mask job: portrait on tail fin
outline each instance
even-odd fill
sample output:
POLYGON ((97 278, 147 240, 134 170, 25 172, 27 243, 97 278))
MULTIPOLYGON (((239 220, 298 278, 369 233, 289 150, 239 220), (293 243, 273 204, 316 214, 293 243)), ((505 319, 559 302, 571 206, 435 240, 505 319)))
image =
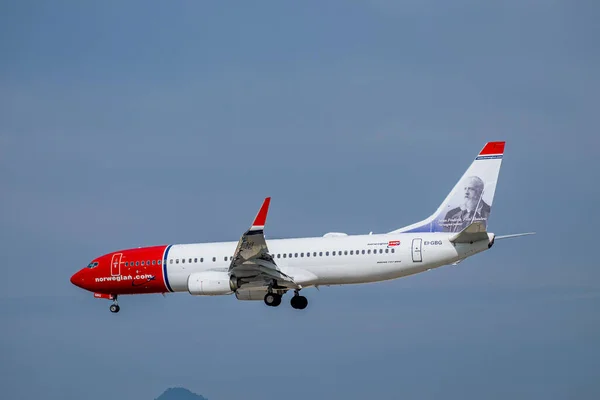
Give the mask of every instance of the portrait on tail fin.
POLYGON ((475 221, 482 221, 487 227, 487 221, 491 211, 491 206, 486 203, 483 199, 485 184, 483 180, 477 176, 469 176, 464 180, 464 184, 458 194, 459 195, 460 203, 445 214, 445 217, 439 221, 439 224, 445 232, 459 232, 475 221))
POLYGON ((490 215, 503 157, 505 141, 488 142, 478 154, 432 215, 425 219, 407 226, 394 230, 388 233, 421 232, 459 232, 474 222, 481 222, 487 230, 490 215))

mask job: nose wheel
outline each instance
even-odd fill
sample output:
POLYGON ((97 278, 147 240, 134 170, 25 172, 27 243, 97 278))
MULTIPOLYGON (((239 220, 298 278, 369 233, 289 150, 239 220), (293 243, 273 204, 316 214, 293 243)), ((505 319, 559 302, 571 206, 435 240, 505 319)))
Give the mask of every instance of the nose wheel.
POLYGON ((117 300, 117 296, 115 294, 113 301, 113 303, 109 308, 112 313, 117 313, 120 311, 120 307, 118 304, 117 300))

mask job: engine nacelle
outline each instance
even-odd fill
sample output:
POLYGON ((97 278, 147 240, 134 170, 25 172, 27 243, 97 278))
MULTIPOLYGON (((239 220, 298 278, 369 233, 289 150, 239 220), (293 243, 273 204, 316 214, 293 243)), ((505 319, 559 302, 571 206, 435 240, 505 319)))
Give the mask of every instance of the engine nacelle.
POLYGON ((188 278, 188 291, 191 295, 195 295, 199 296, 203 295, 207 296, 226 295, 233 293, 237 289, 237 285, 235 283, 235 279, 230 279, 228 272, 214 271, 206 271, 191 274, 188 278))

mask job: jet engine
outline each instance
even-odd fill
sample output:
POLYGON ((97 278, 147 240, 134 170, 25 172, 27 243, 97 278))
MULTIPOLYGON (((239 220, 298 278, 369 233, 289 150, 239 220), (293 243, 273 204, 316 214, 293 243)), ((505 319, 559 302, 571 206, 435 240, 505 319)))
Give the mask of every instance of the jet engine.
POLYGON ((203 296, 225 295, 233 293, 237 288, 236 279, 232 277, 231 278, 227 272, 215 271, 206 271, 191 274, 188 278, 188 290, 191 295, 203 296))

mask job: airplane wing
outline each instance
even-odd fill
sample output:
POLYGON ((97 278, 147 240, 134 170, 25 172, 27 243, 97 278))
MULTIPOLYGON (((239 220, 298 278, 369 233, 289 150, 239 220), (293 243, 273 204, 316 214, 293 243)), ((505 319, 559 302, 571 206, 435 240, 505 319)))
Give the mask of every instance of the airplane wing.
POLYGON ((239 241, 232 260, 229 267, 229 274, 238 278, 238 288, 265 288, 277 281, 273 288, 300 288, 291 277, 282 272, 276 264, 274 259, 268 250, 267 244, 264 235, 264 227, 266 220, 270 203, 270 197, 266 197, 252 225, 242 236, 239 241))

